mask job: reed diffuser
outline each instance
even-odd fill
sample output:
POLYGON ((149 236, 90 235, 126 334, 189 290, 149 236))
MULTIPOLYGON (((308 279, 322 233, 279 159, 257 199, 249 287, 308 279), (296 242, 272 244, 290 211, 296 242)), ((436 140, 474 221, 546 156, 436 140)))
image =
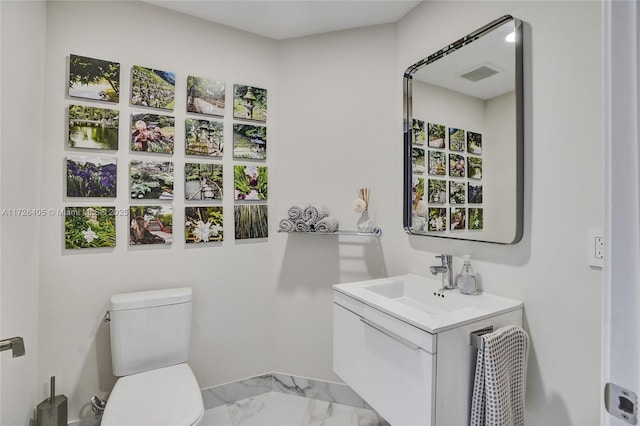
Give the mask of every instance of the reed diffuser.
POLYGON ((361 214, 361 215, 357 223, 357 230, 360 232, 372 232, 373 228, 373 224, 369 217, 368 212, 369 204, 370 192, 368 188, 360 188, 357 192, 358 197, 354 201, 353 207, 355 211, 361 214))

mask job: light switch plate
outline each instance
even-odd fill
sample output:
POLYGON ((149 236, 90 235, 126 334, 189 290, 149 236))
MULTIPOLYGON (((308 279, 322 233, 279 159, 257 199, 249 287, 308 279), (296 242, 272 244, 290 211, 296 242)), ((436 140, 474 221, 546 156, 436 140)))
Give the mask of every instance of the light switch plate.
POLYGON ((604 249, 604 235, 602 229, 588 229, 587 236, 587 261, 588 265, 594 267, 601 268, 603 267, 604 249))

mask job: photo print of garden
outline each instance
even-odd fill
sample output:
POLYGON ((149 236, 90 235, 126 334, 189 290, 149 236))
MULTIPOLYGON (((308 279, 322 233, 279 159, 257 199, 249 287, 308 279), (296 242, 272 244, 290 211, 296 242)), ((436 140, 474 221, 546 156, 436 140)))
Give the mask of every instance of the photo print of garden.
POLYGON ((223 123, 219 121, 207 120, 203 120, 187 118, 185 121, 185 154, 193 156, 204 156, 223 157, 223 123))
POLYGON ((71 156, 67 156, 66 161, 66 189, 67 197, 116 197, 117 189, 117 170, 116 157, 71 156))
POLYGON ((483 208, 469 208, 469 230, 483 230, 483 208))
POLYGON ((132 199, 148 199, 169 200, 173 200, 173 191, 174 175, 172 162, 138 161, 131 161, 130 168, 130 190, 132 199))
POLYGON ((187 112, 210 115, 224 116, 225 106, 225 86, 223 82, 192 76, 188 76, 187 81, 187 112))
POLYGON ((247 201, 252 200, 266 200, 268 197, 268 168, 264 166, 252 166, 234 165, 234 178, 235 200, 243 200, 247 201))
POLYGON ((83 148, 107 150, 118 150, 118 137, 119 115, 119 110, 99 108, 77 105, 70 105, 68 112, 68 146, 75 148, 83 148))
POLYGON ((465 164, 465 160, 464 156, 456 154, 449 154, 449 175, 453 177, 465 177, 466 173, 465 164))
POLYGON ((467 132, 467 152, 473 154, 478 155, 482 155, 482 135, 478 133, 471 132, 467 132))
POLYGON ((424 145, 426 140, 425 127, 425 123, 423 120, 413 119, 412 144, 420 145, 424 145))
POLYGON ((130 231, 129 244, 134 245, 157 244, 170 244, 173 242, 172 227, 173 219, 171 206, 167 205, 165 206, 130 206, 130 231))
POLYGON ((223 241, 223 211, 221 206, 215 207, 185 207, 185 237, 186 243, 197 243, 218 242, 223 241))
POLYGON ((235 239, 268 238, 268 206, 265 204, 247 204, 245 205, 234 205, 235 239))
POLYGON ((112 102, 116 103, 119 102, 120 78, 120 64, 103 60, 71 54, 69 62, 69 75, 68 88, 69 96, 73 97, 104 101, 112 102))
POLYGON ((165 71, 155 70, 135 65, 132 70, 131 104, 133 105, 156 108, 160 109, 173 110, 175 101, 175 73, 165 71))
POLYGON ((429 163, 429 167, 428 174, 431 175, 442 175, 442 176, 446 175, 446 153, 438 151, 429 150, 428 153, 429 157, 428 161, 429 163))
POLYGON ((470 203, 477 204, 481 204, 483 201, 483 192, 482 185, 480 184, 475 184, 469 183, 468 186, 468 202, 470 203))
POLYGON ((261 126, 244 124, 234 124, 233 129, 233 158, 239 158, 265 160, 267 156, 267 131, 265 126, 261 126))
POLYGON ((239 119, 244 119, 265 122, 267 121, 267 90, 239 84, 234 84, 234 98, 233 117, 239 119))
POLYGON ((482 158, 478 157, 468 157, 468 177, 471 179, 478 180, 482 179, 482 158))
POLYGON ((174 150, 175 132, 175 121, 174 117, 152 114, 133 114, 131 117, 131 150, 135 151, 157 153, 168 154, 172 154, 174 150))
POLYGON ((186 200, 210 200, 223 198, 223 166, 219 164, 193 163, 185 163, 185 196, 186 200))
POLYGON ((428 123, 428 146, 435 148, 445 148, 445 127, 446 126, 432 123, 428 123))
POLYGON ((428 231, 446 231, 446 208, 428 208, 428 231))
POLYGON ((446 181, 438 179, 428 179, 428 202, 436 204, 444 204, 446 201, 446 181))
POLYGON ((65 249, 71 249, 90 248, 115 247, 116 243, 115 214, 114 207, 65 207, 65 249))
POLYGON ((425 149, 417 147, 412 147, 412 172, 415 174, 423 174, 425 171, 425 149))
POLYGON ((449 128, 449 150, 454 151, 463 152, 465 149, 465 131, 462 129, 453 128, 449 128))
POLYGON ((465 204, 465 182, 461 181, 449 181, 450 190, 449 193, 449 202, 452 204, 465 204))
POLYGON ((450 230, 466 230, 466 208, 454 207, 456 208, 450 208, 450 230))

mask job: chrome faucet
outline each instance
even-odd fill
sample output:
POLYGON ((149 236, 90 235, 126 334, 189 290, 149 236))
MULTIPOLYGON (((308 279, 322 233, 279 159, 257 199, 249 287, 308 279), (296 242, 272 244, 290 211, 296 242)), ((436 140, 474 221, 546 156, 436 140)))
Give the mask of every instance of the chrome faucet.
POLYGON ((441 266, 431 266, 430 271, 433 275, 442 274, 442 290, 450 289, 454 289, 456 287, 453 279, 452 264, 452 255, 443 254, 435 257, 441 259, 441 266))

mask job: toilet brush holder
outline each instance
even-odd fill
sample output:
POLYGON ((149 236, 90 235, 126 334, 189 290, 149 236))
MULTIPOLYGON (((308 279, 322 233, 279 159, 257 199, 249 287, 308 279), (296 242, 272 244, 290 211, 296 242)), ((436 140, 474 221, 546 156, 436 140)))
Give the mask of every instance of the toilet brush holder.
POLYGON ((67 426, 67 397, 63 395, 55 395, 55 376, 52 376, 50 380, 50 396, 39 404, 38 404, 36 412, 36 426, 67 426))

